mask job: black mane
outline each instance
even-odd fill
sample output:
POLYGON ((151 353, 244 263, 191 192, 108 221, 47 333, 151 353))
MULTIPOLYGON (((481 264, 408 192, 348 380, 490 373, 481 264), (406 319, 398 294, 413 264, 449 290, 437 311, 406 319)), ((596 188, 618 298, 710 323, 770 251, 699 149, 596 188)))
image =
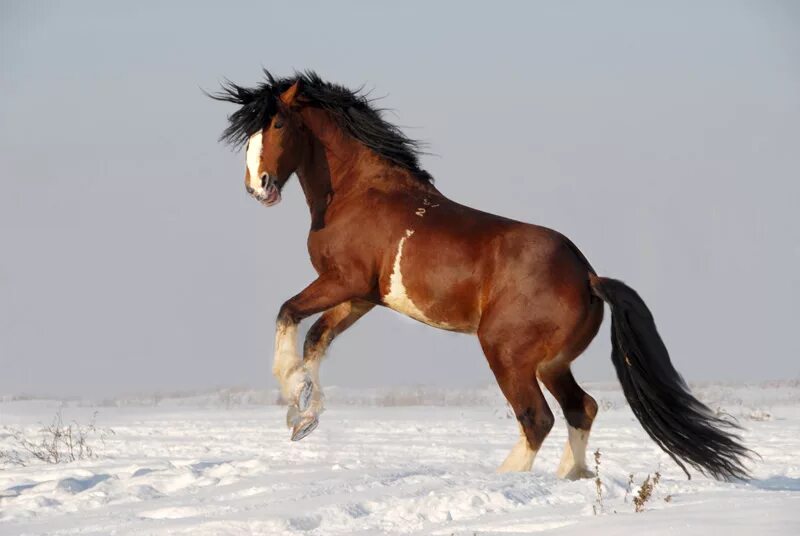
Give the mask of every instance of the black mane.
POLYGON ((389 161, 410 171, 415 177, 424 182, 432 182, 432 177, 419 166, 420 143, 407 137, 400 129, 382 118, 380 109, 373 108, 370 101, 361 89, 353 91, 342 86, 323 81, 317 74, 311 71, 296 73, 294 77, 276 79, 265 69, 266 80, 253 88, 244 88, 226 80, 222 85, 222 91, 208 96, 217 100, 239 104, 240 108, 228 117, 230 123, 219 139, 237 148, 242 146, 252 134, 267 126, 278 109, 278 96, 292 86, 295 82, 300 81, 300 94, 305 105, 317 107, 328 111, 339 126, 356 139, 389 161))

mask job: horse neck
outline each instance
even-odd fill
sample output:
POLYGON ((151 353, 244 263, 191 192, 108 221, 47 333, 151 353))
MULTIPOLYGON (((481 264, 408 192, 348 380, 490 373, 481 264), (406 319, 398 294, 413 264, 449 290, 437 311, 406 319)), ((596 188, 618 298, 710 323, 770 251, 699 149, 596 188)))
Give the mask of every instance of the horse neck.
POLYGON ((328 112, 315 108, 306 108, 301 112, 305 124, 312 134, 313 141, 309 168, 317 171, 313 182, 327 182, 330 193, 340 195, 366 187, 407 188, 417 188, 421 186, 420 182, 411 176, 409 171, 390 164, 367 147, 342 130, 334 121, 328 112), (389 181, 380 182, 382 178, 390 177, 389 181))
POLYGON ((297 171, 297 175, 309 207, 312 223, 312 230, 323 227, 325 213, 333 192, 330 170, 328 166, 324 148, 320 142, 315 138, 311 140, 310 155, 300 166, 297 171))

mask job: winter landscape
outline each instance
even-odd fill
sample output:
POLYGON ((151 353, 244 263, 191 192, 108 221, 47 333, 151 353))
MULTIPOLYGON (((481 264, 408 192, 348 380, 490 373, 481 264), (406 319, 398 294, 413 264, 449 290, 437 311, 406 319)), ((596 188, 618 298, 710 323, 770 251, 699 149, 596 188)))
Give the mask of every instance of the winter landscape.
POLYGON ((132 397, 95 401, 6 398, 0 405, 0 449, 4 456, 0 478, 0 535, 47 534, 211 534, 326 535, 413 534, 423 535, 630 534, 797 534, 800 522, 800 382, 790 381, 747 385, 701 384, 692 388, 713 410, 733 416, 744 428, 744 442, 761 456, 752 462, 752 482, 720 483, 694 473, 691 481, 642 431, 616 387, 609 384, 587 385, 602 407, 590 440, 590 467, 597 468, 593 453, 599 450, 599 489, 596 480, 562 481, 553 476, 567 433, 561 417, 536 460, 532 473, 497 475, 494 471, 517 439, 517 427, 496 387, 471 390, 419 388, 362 391, 328 389, 329 406, 318 429, 302 442, 290 443, 284 423, 285 408, 275 405, 276 393, 250 390, 221 390, 207 393, 132 397), (85 459, 55 464, 34 459, 21 445, 36 445, 59 411, 63 428, 81 426, 92 454, 85 459), (649 474, 651 483, 660 474, 649 495, 640 488, 649 474))
POLYGON ((796 0, 440 2, 285 2, 264 0, 143 2, 0 0, 0 535, 519 536, 737 536, 800 535, 800 338, 797 327, 800 292, 800 2, 796 0), (727 453, 742 451, 698 420, 672 365, 716 416, 735 420, 751 456, 748 480, 716 481, 690 468, 692 479, 647 435, 626 399, 652 433, 679 454, 731 472, 727 453), (575 451, 580 451, 594 407, 573 384, 566 365, 585 348, 570 370, 599 406, 578 482, 556 478, 568 427, 552 392, 568 407, 575 451), (278 392, 307 408, 295 431, 299 437, 314 425, 316 368, 322 358, 325 410, 312 434, 292 443, 278 392), (533 380, 543 378, 555 422, 529 472, 496 473, 524 429, 532 440, 506 467, 524 469, 551 423, 533 380), (513 400, 515 416, 495 380, 513 400), (598 299, 608 302, 602 324, 598 299))

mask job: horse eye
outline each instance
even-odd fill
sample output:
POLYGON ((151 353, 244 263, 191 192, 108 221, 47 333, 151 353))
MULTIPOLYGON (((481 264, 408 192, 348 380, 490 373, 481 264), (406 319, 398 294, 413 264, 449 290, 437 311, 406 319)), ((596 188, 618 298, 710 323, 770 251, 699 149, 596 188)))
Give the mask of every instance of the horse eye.
POLYGON ((284 123, 282 119, 276 119, 273 126, 275 127, 273 128, 279 129, 283 127, 284 125, 284 123))

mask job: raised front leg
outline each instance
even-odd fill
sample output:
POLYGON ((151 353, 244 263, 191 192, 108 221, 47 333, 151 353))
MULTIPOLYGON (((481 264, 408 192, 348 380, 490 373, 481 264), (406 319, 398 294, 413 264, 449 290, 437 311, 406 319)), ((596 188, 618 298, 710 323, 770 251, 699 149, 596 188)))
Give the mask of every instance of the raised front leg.
POLYGON ((299 440, 309 434, 318 424, 318 414, 311 404, 314 382, 313 377, 305 367, 296 347, 297 327, 302 319, 319 312, 332 308, 357 296, 359 291, 346 279, 334 274, 323 274, 304 290, 283 304, 278 315, 275 344, 275 354, 273 373, 279 382, 282 394, 290 407, 290 415, 296 407, 296 416, 292 420, 293 431, 291 440, 299 440))
POLYGON ((304 382, 297 406, 290 406, 287 416, 287 423, 288 427, 294 427, 300 415, 310 409, 312 414, 318 416, 323 410, 323 402, 324 398, 319 378, 319 368, 323 357, 334 338, 354 324, 360 318, 374 307, 374 304, 361 300, 352 300, 340 304, 326 311, 312 326, 306 336, 304 346, 303 367, 311 384, 304 382))

